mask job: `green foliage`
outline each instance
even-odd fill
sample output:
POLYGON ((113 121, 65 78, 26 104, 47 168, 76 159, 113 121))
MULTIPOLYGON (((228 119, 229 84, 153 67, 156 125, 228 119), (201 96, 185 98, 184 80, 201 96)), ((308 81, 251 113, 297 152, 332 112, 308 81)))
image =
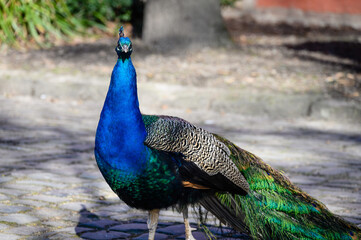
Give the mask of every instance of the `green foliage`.
POLYGON ((222 6, 233 6, 234 4, 237 0, 220 0, 221 7, 222 6))
POLYGON ((67 36, 71 36, 75 33, 81 30, 82 26, 80 22, 72 16, 64 1, 60 0, 0 0, 0 42, 5 44, 14 46, 27 45, 30 43, 35 41, 39 46, 46 46, 55 39, 61 39, 67 36))
POLYGON ((58 40, 65 40, 77 34, 84 33, 86 28, 91 27, 96 27, 105 30, 106 21, 130 21, 132 0, 86 0, 82 1, 64 0, 0 0, 0 45, 4 44, 16 47, 24 47, 35 43, 42 47, 48 47, 58 40))
POLYGON ((130 21, 132 0, 83 0, 83 1, 65 0, 72 14, 78 17, 77 18, 82 20, 85 26, 96 26, 100 27, 104 26, 107 21, 130 21))

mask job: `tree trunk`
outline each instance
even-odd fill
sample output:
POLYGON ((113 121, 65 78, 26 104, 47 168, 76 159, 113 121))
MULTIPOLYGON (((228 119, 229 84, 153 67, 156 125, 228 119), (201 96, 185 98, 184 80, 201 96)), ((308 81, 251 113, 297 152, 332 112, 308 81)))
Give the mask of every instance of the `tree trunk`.
POLYGON ((165 50, 174 49, 187 49, 197 47, 213 47, 229 45, 231 44, 230 38, 224 26, 220 11, 220 5, 219 0, 147 0, 145 8, 145 12, 143 28, 143 39, 147 45, 165 50))

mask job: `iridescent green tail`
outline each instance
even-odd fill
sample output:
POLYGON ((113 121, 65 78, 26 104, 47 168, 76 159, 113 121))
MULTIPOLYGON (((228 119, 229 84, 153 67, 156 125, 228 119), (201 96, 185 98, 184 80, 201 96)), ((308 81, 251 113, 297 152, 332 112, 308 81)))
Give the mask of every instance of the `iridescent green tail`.
POLYGON ((227 194, 219 194, 216 196, 220 202, 236 215, 239 216, 239 220, 244 222, 254 239, 306 239, 329 240, 329 239, 352 240, 361 239, 361 230, 357 227, 330 212, 322 203, 311 197, 293 184, 280 172, 274 169, 252 154, 219 137, 231 150, 233 160, 237 165, 249 183, 250 187, 250 191, 248 195, 244 196, 227 194))

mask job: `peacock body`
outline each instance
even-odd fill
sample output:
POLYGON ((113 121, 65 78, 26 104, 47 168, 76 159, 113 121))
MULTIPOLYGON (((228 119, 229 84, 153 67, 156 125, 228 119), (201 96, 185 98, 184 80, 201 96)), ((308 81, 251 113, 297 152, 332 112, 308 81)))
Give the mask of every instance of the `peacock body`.
POLYGON ((159 210, 173 206, 183 209, 187 239, 193 239, 189 225, 186 208, 190 204, 199 203, 223 222, 240 231, 247 233, 256 239, 340 239, 344 240, 361 239, 361 229, 332 214, 324 205, 295 186, 280 172, 272 168, 254 155, 238 147, 226 139, 206 131, 180 118, 165 116, 141 115, 138 102, 135 70, 130 57, 132 50, 131 40, 120 35, 117 48, 118 60, 113 70, 110 84, 98 125, 95 144, 95 156, 100 170, 112 190, 127 204, 132 207, 149 211, 149 239, 153 239, 156 227, 159 210))

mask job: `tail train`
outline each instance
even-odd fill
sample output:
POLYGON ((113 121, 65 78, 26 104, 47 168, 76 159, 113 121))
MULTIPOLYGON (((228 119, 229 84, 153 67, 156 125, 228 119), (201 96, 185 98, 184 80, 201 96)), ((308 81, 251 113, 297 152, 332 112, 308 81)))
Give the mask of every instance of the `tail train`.
POLYGON ((242 232, 248 233, 255 239, 271 239, 284 240, 288 239, 317 240, 361 240, 361 229, 347 222, 341 218, 331 213, 324 204, 313 198, 296 186, 292 184, 288 178, 280 172, 274 169, 254 155, 238 147, 226 139, 216 136, 221 141, 226 144, 231 151, 231 158, 247 180, 250 186, 250 190, 247 196, 243 196, 227 193, 218 193, 214 196, 207 197, 201 201, 202 206, 212 213, 223 222, 242 232))

